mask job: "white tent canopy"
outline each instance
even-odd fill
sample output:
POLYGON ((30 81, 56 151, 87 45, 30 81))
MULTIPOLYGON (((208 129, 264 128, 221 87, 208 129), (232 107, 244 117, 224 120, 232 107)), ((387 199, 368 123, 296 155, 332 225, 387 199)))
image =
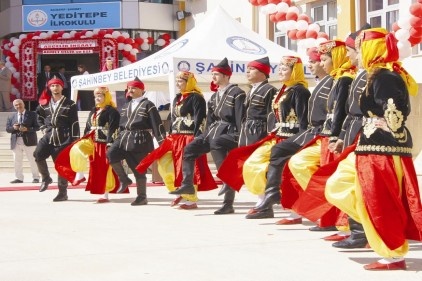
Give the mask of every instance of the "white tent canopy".
POLYGON ((99 86, 107 86, 113 91, 126 89, 126 83, 137 77, 145 82, 147 90, 153 90, 170 92, 171 97, 174 91, 174 77, 180 69, 193 72, 201 86, 209 85, 211 78, 210 71, 212 67, 226 57, 231 65, 233 72, 231 83, 245 84, 247 81, 245 76, 247 63, 256 59, 268 56, 272 65, 270 80, 277 80, 277 66, 282 56, 289 55, 297 55, 296 53, 280 46, 252 31, 229 16, 225 10, 219 6, 214 11, 208 12, 201 22, 194 28, 165 48, 146 58, 126 66, 109 71, 94 74, 73 76, 71 80, 72 90, 72 97, 75 98, 78 90, 92 90, 99 86))

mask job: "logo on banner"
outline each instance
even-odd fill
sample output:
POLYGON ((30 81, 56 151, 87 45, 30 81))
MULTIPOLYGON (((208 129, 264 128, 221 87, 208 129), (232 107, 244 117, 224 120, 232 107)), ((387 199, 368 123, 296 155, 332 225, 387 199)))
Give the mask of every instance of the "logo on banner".
POLYGON ((226 41, 230 47, 231 47, 241 52, 247 53, 250 54, 262 55, 267 53, 266 49, 261 46, 258 44, 246 38, 239 36, 234 36, 226 38, 226 41))
POLYGON ((48 16, 44 11, 40 10, 34 10, 30 12, 29 12, 27 16, 27 23, 34 27, 40 27, 44 25, 47 21, 48 20, 48 16))
POLYGON ((167 47, 166 46, 165 51, 161 51, 163 52, 159 55, 155 57, 155 59, 163 57, 167 55, 175 52, 183 47, 187 44, 189 40, 188 39, 184 39, 179 42, 174 42, 167 47))
POLYGON ((186 61, 180 61, 177 66, 178 70, 181 71, 190 71, 190 64, 186 61))

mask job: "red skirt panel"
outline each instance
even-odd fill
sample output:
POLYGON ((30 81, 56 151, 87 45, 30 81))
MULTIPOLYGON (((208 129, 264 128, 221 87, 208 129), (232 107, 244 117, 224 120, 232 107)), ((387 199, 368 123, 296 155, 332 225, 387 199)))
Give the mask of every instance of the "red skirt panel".
POLYGON ((359 181, 362 189, 362 194, 365 206, 370 219, 380 237, 390 249, 395 249, 401 246, 406 239, 409 239, 422 241, 422 210, 419 189, 416 174, 411 157, 401 157, 401 162, 403 170, 403 175, 402 188, 401 193, 394 166, 393 156, 368 154, 370 155, 357 155, 356 163, 359 181))
POLYGON ((244 185, 243 172, 243 166, 246 160, 251 156, 254 151, 267 141, 277 138, 280 140, 282 139, 277 137, 273 134, 269 134, 264 138, 250 145, 246 146, 239 147, 232 150, 229 153, 218 170, 217 177, 236 191, 240 191, 241 187, 244 185))
MULTIPOLYGON (((165 154, 171 150, 172 154, 175 174, 175 180, 174 187, 180 187, 183 179, 182 167, 184 147, 194 139, 194 135, 173 134, 166 137, 166 138, 160 146, 146 156, 137 166, 136 170, 141 173, 145 173, 149 166, 156 160, 160 159, 165 154)), ((199 156, 195 161, 194 182, 198 187, 198 191, 206 191, 216 189, 217 185, 209 168, 206 154, 199 156)))

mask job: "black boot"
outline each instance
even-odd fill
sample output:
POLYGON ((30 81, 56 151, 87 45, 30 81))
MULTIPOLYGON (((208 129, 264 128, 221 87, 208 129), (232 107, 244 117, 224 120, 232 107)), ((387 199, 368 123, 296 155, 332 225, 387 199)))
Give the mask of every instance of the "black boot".
POLYGON ((46 160, 39 160, 41 161, 36 161, 37 166, 42 179, 41 184, 39 190, 39 192, 43 192, 48 189, 49 183, 50 185, 53 181, 51 177, 49 172, 48 167, 46 160))
POLYGON ((263 201, 255 208, 258 212, 272 210, 272 206, 275 204, 280 204, 281 197, 280 188, 281 181, 282 167, 280 166, 275 166, 270 164, 268 167, 267 176, 267 181, 265 189, 265 193, 263 201))
MULTIPOLYGON (((210 150, 212 157, 217 169, 218 170, 221 166, 223 162, 227 155, 227 152, 226 152, 222 150, 210 150)), ((221 188, 218 193, 218 196, 220 196, 231 190, 233 190, 230 186, 224 183, 223 184, 221 188)))
POLYGON ((169 192, 169 194, 179 195, 186 194, 195 194, 195 189, 193 184, 194 172, 194 168, 195 162, 194 160, 190 160, 184 159, 182 165, 183 181, 182 179, 181 187, 174 191, 169 192))
POLYGON ((219 215, 226 214, 230 214, 234 213, 233 203, 234 201, 235 195, 235 191, 231 189, 224 194, 224 199, 222 207, 215 211, 214 214, 219 215))
POLYGON ((258 211, 258 212, 253 213, 246 215, 245 219, 261 219, 270 218, 274 218, 274 212, 272 207, 270 207, 270 208, 258 211))
POLYGON ((145 205, 147 205, 148 201, 147 202, 146 187, 146 179, 144 178, 140 178, 136 180, 137 188, 137 196, 135 200, 131 203, 132 206, 145 205))
POLYGON ((332 246, 338 248, 349 249, 360 248, 364 248, 367 246, 368 242, 362 224, 359 223, 349 217, 349 219, 348 217, 351 234, 347 239, 333 243, 332 246))
POLYGON ((53 200, 53 202, 57 202, 66 201, 68 200, 67 191, 68 181, 65 179, 59 176, 58 179, 58 187, 59 191, 57 195, 53 200))
POLYGON ((128 186, 132 184, 132 180, 128 177, 125 171, 121 162, 118 162, 110 164, 112 168, 118 177, 120 182, 120 185, 118 191, 117 189, 117 193, 121 193, 125 192, 128 187, 128 186))

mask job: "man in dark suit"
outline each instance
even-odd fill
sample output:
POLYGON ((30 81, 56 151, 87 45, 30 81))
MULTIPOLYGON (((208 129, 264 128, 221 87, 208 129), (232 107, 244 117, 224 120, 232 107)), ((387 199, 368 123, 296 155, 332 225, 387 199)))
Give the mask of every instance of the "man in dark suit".
POLYGON ((63 94, 66 98, 70 99, 70 91, 69 82, 67 76, 65 75, 65 71, 66 71, 64 66, 63 66, 59 68, 58 72, 54 74, 55 77, 63 81, 63 94))
POLYGON ((46 88, 48 81, 54 77, 53 72, 52 74, 50 65, 45 65, 43 69, 43 72, 38 73, 37 76, 38 98, 41 95, 42 91, 46 88))
POLYGON ((33 183, 39 183, 39 172, 33 154, 37 144, 37 135, 36 133, 40 128, 37 121, 37 114, 31 111, 25 110, 24 102, 20 99, 13 100, 13 105, 17 112, 9 116, 6 126, 6 131, 11 134, 11 147, 14 155, 15 177, 17 178, 10 183, 22 183, 24 179, 23 170, 23 154, 25 153, 29 161, 33 178, 33 183))

